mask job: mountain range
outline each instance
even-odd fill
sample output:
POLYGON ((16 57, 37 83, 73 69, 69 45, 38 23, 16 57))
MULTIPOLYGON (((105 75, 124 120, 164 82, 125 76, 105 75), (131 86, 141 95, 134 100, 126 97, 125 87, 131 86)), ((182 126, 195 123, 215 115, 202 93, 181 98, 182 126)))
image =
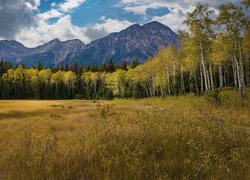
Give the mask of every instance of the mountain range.
POLYGON ((103 38, 94 41, 86 45, 81 41, 77 39, 65 41, 60 41, 59 39, 55 39, 47 43, 34 48, 28 48, 18 42, 13 40, 9 41, 5 40, 0 41, 0 59, 8 60, 15 64, 24 64, 28 66, 36 66, 39 61, 43 62, 44 66, 54 66, 58 64, 64 64, 68 63, 71 64, 75 62, 82 65, 99 65, 111 60, 115 63, 119 64, 125 61, 129 62, 133 59, 138 59, 140 63, 145 62, 148 58, 157 54, 158 50, 162 45, 166 47, 172 44, 178 46, 177 34, 168 27, 158 22, 154 21, 155 22, 148 23, 142 26, 138 24, 135 24, 119 32, 113 33, 103 38))

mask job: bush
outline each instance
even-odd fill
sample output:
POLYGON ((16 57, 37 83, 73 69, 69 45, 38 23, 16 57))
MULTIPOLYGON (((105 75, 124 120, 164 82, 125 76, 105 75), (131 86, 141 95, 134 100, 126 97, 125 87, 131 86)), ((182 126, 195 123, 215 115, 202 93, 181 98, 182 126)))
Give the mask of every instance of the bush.
POLYGON ((105 96, 105 99, 108 100, 113 100, 114 97, 113 92, 111 89, 107 89, 105 96))
POLYGON ((205 98, 209 101, 209 102, 214 103, 219 105, 223 103, 223 102, 229 97, 220 95, 220 90, 218 89, 214 89, 210 91, 206 94, 205 98))

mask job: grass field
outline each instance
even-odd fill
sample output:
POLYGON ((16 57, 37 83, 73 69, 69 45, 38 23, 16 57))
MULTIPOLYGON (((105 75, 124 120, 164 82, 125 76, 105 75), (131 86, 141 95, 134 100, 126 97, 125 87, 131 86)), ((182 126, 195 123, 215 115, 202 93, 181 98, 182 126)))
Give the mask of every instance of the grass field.
POLYGON ((249 179, 250 175, 249 169, 250 157, 250 123, 249 112, 250 106, 249 99, 241 100, 236 91, 226 90, 222 94, 229 97, 220 105, 208 101, 203 97, 189 95, 178 97, 168 97, 164 99, 157 98, 136 100, 86 101, 73 100, 69 101, 0 101, 0 179, 229 179, 249 179))

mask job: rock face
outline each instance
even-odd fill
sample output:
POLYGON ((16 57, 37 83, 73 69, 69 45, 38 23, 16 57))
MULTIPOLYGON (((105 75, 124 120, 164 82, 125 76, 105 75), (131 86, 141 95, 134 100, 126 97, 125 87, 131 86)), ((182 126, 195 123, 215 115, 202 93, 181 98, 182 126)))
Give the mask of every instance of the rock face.
POLYGON ((22 58, 22 56, 25 56, 31 52, 31 50, 20 43, 16 41, 12 40, 13 41, 2 40, 4 41, 0 41, 0 58, 6 59, 14 63, 20 61, 22 58))
POLYGON ((133 25, 122 31, 121 32, 113 33, 103 38, 94 41, 87 45, 79 40, 60 41, 59 39, 55 39, 43 45, 33 48, 28 48, 16 41, 0 41, 0 58, 11 60, 15 64, 22 63, 28 66, 32 66, 37 64, 40 59, 45 66, 54 66, 58 64, 72 63, 77 62, 83 65, 99 65, 108 61, 111 60, 117 63, 121 63, 125 60, 129 62, 133 59, 137 59, 142 63, 146 61, 148 57, 155 55, 160 47, 163 46, 168 47, 171 43, 177 46, 177 35, 168 27, 158 22, 152 22, 141 26, 138 24, 133 25))
POLYGON ((168 27, 164 25, 157 22, 152 22, 142 26, 137 24, 133 25, 122 31, 117 33, 113 33, 101 39, 95 41, 86 46, 80 57, 78 62, 85 64, 101 64, 108 60, 112 60, 116 63, 120 63, 125 60, 130 61, 135 58, 139 60, 142 63, 146 61, 148 57, 155 55, 160 47, 163 46, 167 47, 171 44, 177 45, 177 35, 168 27))
POLYGON ((16 41, 0 41, 0 58, 10 60, 12 63, 17 64, 22 63, 28 66, 32 66, 37 65, 38 61, 42 61, 43 62, 45 66, 53 66, 57 64, 61 63, 67 59, 67 58, 72 59, 77 56, 82 52, 86 45, 82 42, 79 40, 60 41, 59 39, 55 39, 43 45, 42 45, 35 48, 28 48, 16 41))

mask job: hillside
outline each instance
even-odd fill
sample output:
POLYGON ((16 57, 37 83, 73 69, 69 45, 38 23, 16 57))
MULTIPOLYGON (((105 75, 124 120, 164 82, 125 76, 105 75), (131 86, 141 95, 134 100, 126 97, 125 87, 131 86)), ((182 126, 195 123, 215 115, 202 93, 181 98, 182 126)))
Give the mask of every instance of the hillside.
POLYGON ((148 57, 153 56, 158 53, 158 49, 162 46, 168 47, 171 43, 177 45, 177 35, 168 27, 158 22, 152 22, 142 26, 138 24, 133 25, 121 31, 122 32, 113 33, 103 38, 94 41, 86 45, 78 39, 66 41, 60 41, 59 39, 55 39, 43 45, 33 48, 28 48, 16 41, 0 41, 0 57, 6 60, 10 60, 13 64, 18 64, 22 63, 28 66, 32 66, 37 65, 38 61, 42 61, 45 66, 54 66, 58 64, 64 64, 68 63, 72 65, 75 61, 82 65, 99 65, 111 60, 120 65, 125 60, 129 62, 133 59, 137 59, 142 63, 146 61, 148 57))

